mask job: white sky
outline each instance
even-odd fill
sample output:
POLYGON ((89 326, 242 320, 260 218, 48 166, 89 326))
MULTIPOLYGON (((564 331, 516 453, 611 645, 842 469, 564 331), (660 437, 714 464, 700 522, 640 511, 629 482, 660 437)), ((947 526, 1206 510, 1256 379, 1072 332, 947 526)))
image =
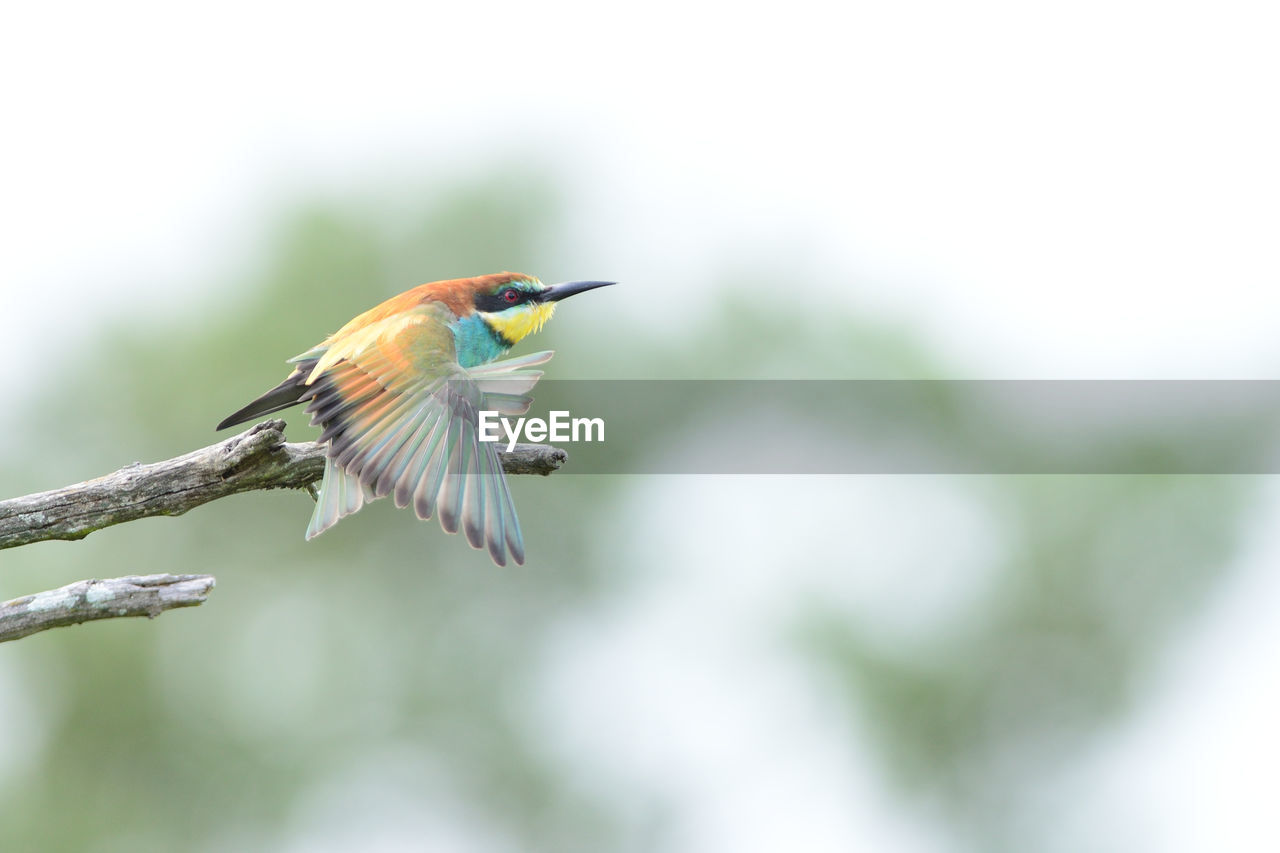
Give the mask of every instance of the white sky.
MULTIPOLYGON (((142 310, 154 318, 210 304, 200 288, 244 263, 275 202, 290 193, 394 183, 405 170, 481 171, 491 158, 535 157, 561 163, 584 199, 576 222, 597 266, 578 277, 620 277, 698 311, 713 310, 711 296, 687 289, 728 249, 754 264, 817 275, 791 284, 921 327, 967 377, 1270 377, 1280 359, 1280 122, 1277 12, 1267 3, 835 3, 794 2, 754 12, 736 4, 353 4, 232 2, 200 7, 128 1, 110 4, 25 2, 0 11, 0 60, 5 126, 0 143, 0 334, 19 354, 6 391, 30 387, 50 356, 107 317, 142 310)), ((1212 838, 1262 837, 1266 817, 1208 803, 1192 833, 1160 833, 1163 850, 1209 850, 1212 838)), ((1232 719, 1210 690, 1190 706, 1171 689, 1161 729, 1171 741, 1208 743, 1210 721, 1232 719)), ((1232 680, 1231 703, 1275 702, 1274 677, 1232 680)), ((1212 659, 1248 644, 1245 635, 1213 627, 1203 637, 1212 659)), ((1107 777, 1141 765, 1153 750, 1118 744, 1107 777)), ((1167 780, 1187 771, 1202 753, 1191 747, 1169 754, 1167 780)), ((1266 737, 1271 717, 1234 723, 1266 737)), ((1246 601, 1241 625, 1270 617, 1246 601)), ((1186 677, 1215 678, 1193 661, 1186 677)), ((1186 811, 1163 815, 1177 827, 1186 811)))
POLYGON ((1277 29, 1267 4, 1078 3, 1055 11, 1020 3, 791 3, 773 14, 714 4, 674 3, 605 11, 599 4, 408 4, 228 3, 204 12, 158 2, 21 4, 0 16, 0 59, 7 129, 0 141, 0 228, 7 238, 0 262, 6 340, 45 342, 51 329, 97 322, 99 311, 182 310, 196 288, 237 263, 281 192, 395 182, 406 167, 475 170, 488 154, 559 156, 588 197, 581 224, 605 275, 625 274, 657 293, 681 287, 728 247, 770 266, 832 276, 794 283, 923 325, 973 376, 1265 377, 1278 356, 1272 318, 1280 307, 1280 205, 1277 29))

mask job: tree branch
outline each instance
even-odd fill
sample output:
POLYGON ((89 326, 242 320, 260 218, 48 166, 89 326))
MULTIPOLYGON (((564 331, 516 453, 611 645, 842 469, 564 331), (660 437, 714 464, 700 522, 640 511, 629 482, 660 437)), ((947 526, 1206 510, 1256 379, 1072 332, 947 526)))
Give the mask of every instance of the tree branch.
POLYGON ((180 575, 161 574, 97 580, 82 580, 60 588, 0 603, 0 642, 15 640, 46 629, 117 617, 144 616, 152 618, 167 609, 195 606, 204 602, 216 582, 211 575, 180 575))
MULTIPOLYGON (((45 540, 77 540, 105 527, 145 517, 161 515, 176 516, 212 500, 247 491, 281 488, 309 489, 323 474, 325 449, 313 442, 287 443, 284 439, 282 420, 272 418, 220 443, 165 461, 148 464, 135 463, 103 477, 51 491, 0 501, 0 550, 45 540)), ((550 474, 567 460, 565 451, 551 446, 520 444, 510 453, 498 452, 507 474, 550 474)))

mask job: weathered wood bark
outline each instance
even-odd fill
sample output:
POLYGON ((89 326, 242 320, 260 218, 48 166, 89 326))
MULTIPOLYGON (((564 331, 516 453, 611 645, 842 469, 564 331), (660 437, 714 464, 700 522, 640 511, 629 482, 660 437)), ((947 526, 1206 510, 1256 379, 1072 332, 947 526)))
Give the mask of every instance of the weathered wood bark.
MULTIPOLYGON (((323 476, 324 448, 314 443, 287 443, 283 437, 284 421, 268 420, 224 441, 169 460, 147 464, 135 463, 106 476, 54 490, 0 501, 0 550, 50 539, 77 540, 105 527, 145 517, 161 515, 176 516, 212 500, 247 491, 281 488, 308 489, 323 476)), ((568 455, 561 449, 543 445, 520 444, 510 453, 501 450, 499 454, 507 474, 548 474, 562 466, 568 455)))
MULTIPOLYGON (((313 442, 288 444, 283 437, 284 421, 275 419, 262 422, 229 439, 172 459, 148 464, 135 463, 103 477, 50 491, 0 501, 0 550, 46 540, 77 540, 106 527, 150 516, 176 516, 210 501, 248 491, 282 488, 313 490, 323 474, 325 449, 313 442)), ((215 582, 211 575, 162 575, 81 581, 56 589, 0 603, 0 643, 54 627, 120 616, 153 616, 169 608, 200 605, 215 582)), ((549 446, 520 444, 512 452, 498 451, 507 474, 549 474, 566 462, 566 451, 549 446)))
POLYGON ((110 618, 137 616, 152 618, 167 609, 200 605, 216 582, 211 575, 160 575, 132 576, 109 579, 82 580, 60 588, 0 603, 0 642, 18 639, 51 628, 110 618))

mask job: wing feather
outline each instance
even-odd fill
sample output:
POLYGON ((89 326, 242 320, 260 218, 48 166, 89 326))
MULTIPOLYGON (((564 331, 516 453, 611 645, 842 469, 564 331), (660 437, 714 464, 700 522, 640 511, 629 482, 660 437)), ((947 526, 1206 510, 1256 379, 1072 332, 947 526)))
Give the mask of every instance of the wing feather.
POLYGON ((419 519, 428 520, 435 514, 438 497, 441 491, 450 454, 448 443, 446 439, 447 427, 446 419, 437 428, 438 435, 423 475, 414 486, 412 495, 415 513, 419 519))
POLYGON ((310 368, 302 398, 328 447, 325 474, 307 538, 314 537, 370 500, 391 495, 399 508, 411 505, 422 520, 438 514, 441 527, 450 534, 461 529, 471 547, 486 549, 496 564, 505 565, 509 556, 520 564, 525 559, 522 534, 495 444, 478 440, 478 414, 482 409, 522 415, 532 403, 528 393, 543 374, 530 368, 548 361, 552 352, 539 352, 466 370, 458 365, 443 306, 431 302, 379 321, 304 354, 310 368))

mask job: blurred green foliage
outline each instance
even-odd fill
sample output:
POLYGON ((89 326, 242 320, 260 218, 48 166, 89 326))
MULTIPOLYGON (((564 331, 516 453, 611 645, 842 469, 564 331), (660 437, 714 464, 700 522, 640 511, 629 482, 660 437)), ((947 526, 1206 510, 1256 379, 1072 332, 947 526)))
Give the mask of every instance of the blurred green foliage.
POLYGON ((1238 543, 1252 487, 1250 478, 1211 476, 1006 476, 973 478, 1012 535, 988 585, 991 592, 969 611, 965 621, 912 648, 886 648, 839 612, 818 603, 799 623, 798 640, 822 673, 844 687, 850 718, 868 727, 892 778, 929 810, 941 812, 956 833, 957 849, 1015 851, 1047 848, 1043 783, 1135 707, 1148 672, 1222 575, 1238 543))
MULTIPOLYGON (((220 585, 207 605, 149 622, 125 620, 51 632, 2 648, 10 684, 22 684, 27 727, 39 734, 25 761, 0 777, 0 850, 231 850, 284 848, 309 826, 356 823, 380 777, 428 811, 445 812, 507 849, 557 851, 648 850, 661 834, 662 808, 628 805, 560 758, 538 727, 538 667, 554 627, 629 582, 608 560, 607 530, 629 479, 558 476, 511 479, 531 555, 524 569, 497 569, 462 541, 380 503, 304 544, 309 501, 302 493, 260 493, 217 502, 179 519, 150 519, 97 533, 82 543, 48 543, 4 553, 1 583, 6 598, 87 577, 167 571, 216 573, 220 585)), ((852 724, 876 745, 887 775, 922 813, 941 815, 961 850, 1030 849, 1037 831, 1016 818, 1021 795, 1062 759, 1130 709, 1147 668, 1223 570, 1234 547, 1251 488, 1238 478, 969 478, 971 494, 1001 518, 1008 536, 988 590, 963 624, 909 649, 883 647, 832 600, 798 608, 788 643, 817 683, 839 684, 852 724)), ((402 203, 389 215, 370 203, 338 198, 288 213, 257 272, 197 298, 191 314, 155 326, 116 325, 33 406, 20 456, 3 459, 17 494, 83 479, 133 461, 165 458, 213 441, 212 423, 281 378, 285 362, 362 310, 422 280, 503 269, 534 272, 572 268, 571 246, 556 214, 564 205, 547 183, 506 172, 486 183, 461 185, 416 208, 402 203)), ((723 306, 685 343, 661 344, 639 323, 592 323, 590 306, 551 327, 559 376, 936 378, 946 371, 904 332, 845 316, 805 314, 779 324, 769 307, 739 294, 743 273, 726 269, 723 306)), ((677 420, 716 423, 715 400, 677 420)), ((315 435, 297 411, 286 413, 295 440, 315 435)))

